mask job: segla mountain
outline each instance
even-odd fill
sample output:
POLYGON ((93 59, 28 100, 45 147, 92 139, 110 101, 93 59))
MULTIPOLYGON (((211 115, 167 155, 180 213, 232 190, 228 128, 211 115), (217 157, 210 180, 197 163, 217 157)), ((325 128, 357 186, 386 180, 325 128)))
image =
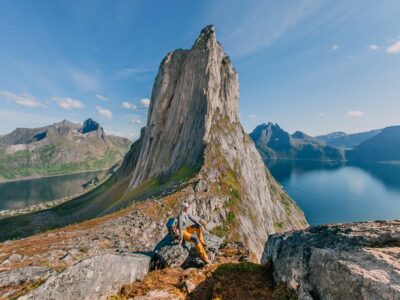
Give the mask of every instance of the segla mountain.
POLYGON ((146 127, 142 129, 140 138, 131 147, 117 173, 101 186, 81 197, 47 211, 0 221, 1 239, 26 235, 107 214, 130 205, 129 209, 141 213, 143 222, 140 230, 130 231, 134 247, 141 250, 153 247, 166 231, 165 222, 168 218, 177 214, 183 201, 189 202, 192 213, 204 221, 206 229, 228 239, 241 240, 247 245, 255 259, 259 260, 269 234, 308 227, 307 223, 301 210, 280 187, 267 170, 253 142, 243 129, 238 118, 238 101, 239 93, 238 76, 230 61, 217 41, 214 26, 206 26, 189 51, 180 49, 170 52, 162 61, 153 88, 146 127))
POLYGON ((130 143, 128 139, 116 136, 106 135, 100 124, 90 118, 85 121, 83 125, 64 120, 44 127, 36 128, 19 128, 8 134, 0 137, 0 178, 12 179, 30 176, 37 176, 54 175, 79 171, 84 171, 108 168, 112 166, 123 159, 124 154, 128 151, 130 143))

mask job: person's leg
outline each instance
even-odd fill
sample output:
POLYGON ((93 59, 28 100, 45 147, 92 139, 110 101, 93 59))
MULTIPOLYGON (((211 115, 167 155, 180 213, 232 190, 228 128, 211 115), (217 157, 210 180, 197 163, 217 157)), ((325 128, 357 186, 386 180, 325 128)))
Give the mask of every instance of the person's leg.
POLYGON ((192 227, 188 227, 183 233, 185 232, 188 234, 190 234, 190 241, 195 244, 196 248, 200 254, 202 260, 207 263, 209 262, 208 256, 206 252, 200 239, 197 234, 198 231, 202 231, 198 228, 197 228, 190 226, 192 227))
POLYGON ((189 242, 193 242, 191 238, 192 234, 192 232, 191 234, 188 230, 184 229, 186 230, 182 230, 182 236, 184 240, 189 242))

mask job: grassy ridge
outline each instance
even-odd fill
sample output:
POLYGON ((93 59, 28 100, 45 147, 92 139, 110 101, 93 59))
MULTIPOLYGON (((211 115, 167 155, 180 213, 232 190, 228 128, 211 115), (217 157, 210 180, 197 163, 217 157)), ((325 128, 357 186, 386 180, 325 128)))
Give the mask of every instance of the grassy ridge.
POLYGON ((79 163, 64 163, 54 164, 50 163, 49 157, 53 156, 57 146, 49 145, 48 146, 42 147, 39 152, 35 153, 36 159, 33 158, 33 154, 26 150, 20 151, 0 157, 0 179, 13 179, 37 175, 56 175, 76 172, 89 170, 102 169, 106 168, 114 164, 119 158, 120 153, 109 151, 102 157, 94 157, 83 162, 79 163))

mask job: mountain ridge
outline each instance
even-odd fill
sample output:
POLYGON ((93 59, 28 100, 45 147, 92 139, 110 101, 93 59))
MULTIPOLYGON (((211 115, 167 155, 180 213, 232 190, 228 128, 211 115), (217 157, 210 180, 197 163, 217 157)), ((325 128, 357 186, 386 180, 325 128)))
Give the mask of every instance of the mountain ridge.
POLYGON ((83 125, 64 120, 45 126, 37 128, 17 128, 10 133, 0 137, 0 176, 6 179, 15 179, 33 176, 41 176, 62 174, 88 170, 108 168, 123 158, 124 153, 128 150, 129 140, 121 137, 106 135, 102 127, 98 123, 91 119, 87 119, 83 125))
POLYGON ((263 123, 255 128, 250 134, 251 137, 264 160, 273 159, 289 159, 312 160, 335 161, 341 161, 345 159, 343 151, 326 145, 320 141, 300 131, 297 131, 291 135, 280 127, 279 125, 270 122, 267 124, 263 123))

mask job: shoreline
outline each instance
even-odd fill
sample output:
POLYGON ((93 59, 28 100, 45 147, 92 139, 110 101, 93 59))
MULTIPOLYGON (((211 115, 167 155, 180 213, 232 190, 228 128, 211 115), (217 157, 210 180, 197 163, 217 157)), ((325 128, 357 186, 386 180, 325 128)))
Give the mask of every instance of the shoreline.
POLYGON ((106 171, 110 169, 108 168, 103 168, 105 169, 100 169, 88 170, 78 171, 70 173, 63 173, 51 175, 34 175, 26 177, 11 179, 0 179, 0 184, 5 183, 9 183, 22 181, 39 179, 46 178, 56 177, 70 175, 80 174, 85 173, 95 172, 106 171))

